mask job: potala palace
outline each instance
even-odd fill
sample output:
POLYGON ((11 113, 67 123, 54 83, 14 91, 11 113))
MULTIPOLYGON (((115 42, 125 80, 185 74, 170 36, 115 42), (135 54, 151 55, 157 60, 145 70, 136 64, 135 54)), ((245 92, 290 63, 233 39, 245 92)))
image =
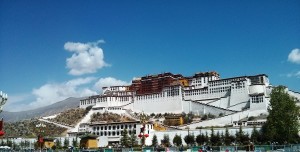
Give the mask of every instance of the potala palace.
MULTIPOLYGON (((209 114, 218 115, 222 114, 222 116, 215 119, 208 120, 177 127, 177 129, 186 129, 187 127, 192 130, 197 127, 234 125, 234 123, 250 116, 258 116, 267 113, 267 109, 269 104, 272 87, 266 74, 261 74, 249 76, 242 76, 222 79, 217 72, 205 72, 201 73, 197 73, 192 76, 184 76, 180 74, 164 73, 153 75, 149 75, 133 79, 131 85, 125 86, 111 86, 103 87, 103 93, 98 95, 88 97, 80 101, 80 108, 85 108, 92 105, 91 111, 86 116, 70 133, 80 131, 88 131, 98 136, 102 142, 99 146, 105 146, 108 142, 115 141, 119 141, 121 135, 120 132, 125 128, 138 134, 141 124, 137 118, 137 122, 114 123, 110 124, 104 123, 93 124, 89 123, 89 118, 93 113, 98 112, 102 113, 107 112, 111 112, 130 116, 134 113, 139 113, 143 112, 147 114, 168 113, 173 113, 178 114, 183 113, 192 113, 198 115, 202 115, 209 114)), ((146 128, 150 136, 147 138, 146 143, 150 144, 153 134, 160 136, 166 132, 161 133, 153 128, 154 124, 149 123, 146 128)), ((184 135, 187 131, 181 132, 177 130, 169 132, 171 140, 176 133, 184 135)), ((287 91, 290 95, 300 99, 300 93, 291 91, 287 89, 287 91)), ((260 121, 248 122, 250 124, 260 123, 260 121)), ((247 125, 246 121, 243 125, 247 125)))
MULTIPOLYGON (((203 73, 197 73, 193 76, 189 77, 185 77, 179 74, 166 73, 146 76, 134 79, 131 85, 127 86, 115 86, 103 87, 103 94, 89 97, 80 101, 80 108, 85 108, 92 105, 94 110, 101 111, 107 111, 119 113, 123 113, 127 110, 131 110, 134 112, 144 112, 148 114, 153 113, 187 113, 192 112, 198 114, 210 113, 215 114, 223 113, 227 114, 247 110, 253 111, 258 110, 266 111, 270 100, 269 96, 272 89, 267 75, 262 74, 251 76, 245 76, 221 79, 218 73, 214 72, 207 72, 203 73)), ((289 91, 290 94, 299 98, 300 94, 296 92, 289 91)))

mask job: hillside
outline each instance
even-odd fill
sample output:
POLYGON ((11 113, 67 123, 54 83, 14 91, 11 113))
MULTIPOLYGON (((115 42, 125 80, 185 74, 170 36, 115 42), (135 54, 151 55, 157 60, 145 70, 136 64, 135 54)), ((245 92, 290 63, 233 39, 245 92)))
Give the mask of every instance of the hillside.
POLYGON ((26 120, 15 122, 8 122, 4 124, 5 128, 4 126, 5 137, 29 137, 27 138, 37 137, 38 134, 40 134, 40 129, 35 126, 39 124, 41 123, 45 125, 46 127, 41 129, 43 130, 42 134, 44 136, 60 136, 68 129, 60 127, 59 127, 53 124, 44 122, 40 122, 39 120, 35 119, 29 119, 31 120, 26 120))
POLYGON ((55 123, 63 124, 69 126, 73 126, 77 124, 88 112, 89 110, 84 109, 80 108, 74 108, 72 109, 71 109, 64 111, 59 114, 54 118, 50 119, 47 120, 50 120, 52 122, 57 122, 55 123))
POLYGON ((105 121, 109 123, 116 122, 120 122, 133 121, 135 120, 128 117, 113 113, 109 112, 102 113, 96 112, 98 113, 94 113, 91 117, 91 121, 92 123, 95 122, 100 122, 105 121))
POLYGON ((13 122, 22 120, 27 119, 35 118, 39 117, 52 115, 66 110, 68 109, 75 108, 79 106, 80 99, 83 99, 81 98, 75 98, 71 97, 61 101, 57 102, 48 106, 43 107, 31 110, 26 111, 14 112, 2 111, 4 112, 0 113, 0 117, 3 117, 4 121, 9 122, 13 122))

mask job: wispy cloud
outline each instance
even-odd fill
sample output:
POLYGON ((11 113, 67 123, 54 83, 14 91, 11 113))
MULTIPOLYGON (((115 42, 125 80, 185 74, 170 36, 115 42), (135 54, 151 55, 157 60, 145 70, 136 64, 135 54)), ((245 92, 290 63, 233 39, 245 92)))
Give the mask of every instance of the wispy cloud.
POLYGON ((100 91, 102 91, 102 87, 117 86, 127 85, 130 83, 128 82, 116 79, 112 77, 107 77, 105 78, 101 78, 95 83, 94 88, 100 91))
POLYGON ((70 69, 69 74, 74 75, 81 75, 85 74, 94 73, 98 70, 104 67, 109 66, 104 60, 104 54, 102 49, 98 46, 100 43, 104 43, 103 39, 96 42, 83 43, 77 42, 69 42, 65 43, 64 48, 64 49, 73 53, 71 57, 66 59, 67 68, 69 68, 70 69))
POLYGON ((70 80, 66 82, 58 83, 48 83, 36 89, 33 89, 32 93, 35 97, 35 101, 30 103, 29 106, 33 108, 44 106, 63 100, 69 97, 81 97, 96 94, 96 92, 82 86, 88 84, 89 84, 96 79, 92 77, 88 77, 86 78, 79 78, 70 80))
POLYGON ((287 74, 286 76, 290 78, 293 77, 300 78, 300 71, 296 71, 298 72, 292 72, 287 74))
POLYGON ((300 49, 296 48, 294 49, 289 53, 288 57, 288 61, 293 63, 300 64, 300 49))
MULTIPOLYGON (((299 64, 300 64, 300 49, 298 48, 296 48, 292 50, 291 51, 288 56, 288 61, 292 63, 299 64)), ((298 70, 294 70, 294 71, 284 75, 282 76, 285 76, 289 78, 300 78, 300 71, 298 70)))
POLYGON ((70 80, 65 82, 57 83, 47 83, 38 88, 33 89, 31 93, 19 95, 13 95, 9 97, 9 100, 5 106, 5 111, 21 111, 33 109, 49 105, 65 99, 71 97, 84 97, 98 94, 102 91, 102 87, 106 86, 110 86, 117 85, 117 86, 130 84, 128 82, 124 81, 111 77, 102 78, 98 79, 94 77, 87 77, 85 78, 78 78, 70 80))
POLYGON ((13 111, 11 112, 17 111, 21 111, 26 108, 23 107, 26 107, 27 102, 33 99, 33 97, 31 93, 24 93, 22 94, 15 94, 9 95, 9 96, 8 100, 4 106, 4 110, 7 111, 13 111))

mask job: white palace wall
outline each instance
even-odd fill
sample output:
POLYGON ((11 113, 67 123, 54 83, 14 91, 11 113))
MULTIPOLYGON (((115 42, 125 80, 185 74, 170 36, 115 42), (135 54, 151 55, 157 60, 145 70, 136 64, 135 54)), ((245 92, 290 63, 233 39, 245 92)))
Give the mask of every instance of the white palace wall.
POLYGON ((208 105, 209 105, 222 108, 226 109, 227 108, 229 104, 229 100, 230 98, 229 97, 231 96, 226 96, 228 97, 223 97, 218 99, 214 101, 209 103, 208 105))
POLYGON ((148 114, 155 113, 181 113, 183 109, 182 106, 182 100, 181 96, 173 96, 169 97, 165 97, 155 98, 150 99, 138 100, 134 101, 133 106, 133 111, 140 112, 144 111, 144 112, 148 114))
POLYGON ((198 115, 202 115, 209 114, 209 113, 217 116, 221 113, 223 113, 225 115, 232 114, 233 112, 234 111, 230 111, 225 109, 220 109, 216 107, 199 103, 195 101, 183 101, 184 112, 186 113, 190 113, 191 112, 198 115))

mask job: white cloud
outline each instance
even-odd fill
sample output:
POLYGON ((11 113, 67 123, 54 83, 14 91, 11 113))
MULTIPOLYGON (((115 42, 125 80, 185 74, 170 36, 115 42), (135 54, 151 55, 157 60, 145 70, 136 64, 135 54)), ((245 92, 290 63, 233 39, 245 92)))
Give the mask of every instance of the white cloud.
POLYGON ((87 88, 82 88, 81 85, 83 85, 91 83, 91 82, 96 79, 92 77, 88 77, 86 78, 79 78, 71 80, 66 82, 60 83, 49 83, 44 85, 37 89, 34 89, 32 93, 36 97, 35 101, 29 104, 32 107, 39 107, 55 103, 56 102, 63 100, 70 97, 80 97, 92 95, 96 94, 97 93, 91 90, 87 91, 87 88))
POLYGON ((25 106, 26 108, 26 101, 30 100, 32 97, 33 96, 29 93, 27 93, 22 94, 17 94, 9 95, 8 99, 6 103, 3 107, 3 110, 8 111, 12 111, 12 112, 16 111, 20 111, 24 109, 25 106))
POLYGON ((289 62, 300 64, 300 49, 296 48, 294 49, 289 53, 288 57, 288 61, 291 61, 289 62))
POLYGON ((69 68, 70 69, 69 74, 74 75, 80 75, 97 72, 97 70, 110 65, 104 61, 104 57, 103 50, 97 45, 100 43, 104 43, 104 41, 102 40, 98 40, 100 41, 88 43, 70 42, 65 43, 64 48, 64 49, 73 53, 71 57, 66 59, 67 68, 69 68))
POLYGON ((105 78, 101 78, 95 83, 94 88, 100 91, 102 90, 102 87, 115 86, 117 86, 128 85, 129 83, 125 81, 114 79, 116 78, 111 77, 107 77, 105 78))
POLYGON ((85 78, 79 78, 70 80, 65 82, 57 83, 49 83, 45 84, 38 88, 33 89, 32 93, 20 95, 10 95, 9 99, 4 108, 4 110, 9 111, 21 111, 33 109, 49 105, 65 99, 71 97, 84 97, 99 94, 101 91, 103 86, 128 85, 126 81, 119 80, 112 77, 101 78, 97 80, 95 77, 87 77, 85 78))

